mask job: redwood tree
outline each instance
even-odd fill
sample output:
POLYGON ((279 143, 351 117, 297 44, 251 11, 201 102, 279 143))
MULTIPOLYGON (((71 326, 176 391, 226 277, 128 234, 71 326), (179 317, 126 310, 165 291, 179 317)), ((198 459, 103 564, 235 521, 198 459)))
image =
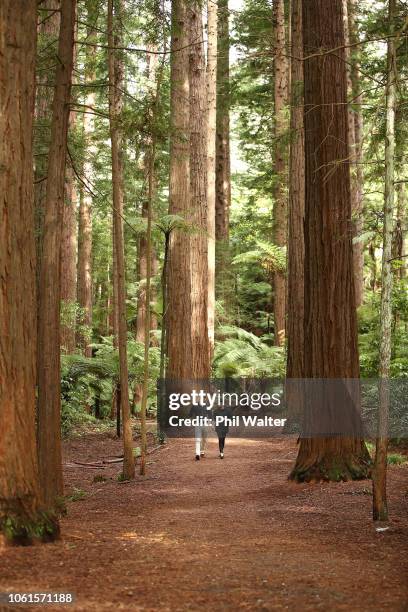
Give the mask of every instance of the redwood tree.
MULTIPOLYGON (((93 198, 92 193, 94 181, 94 159, 96 155, 96 149, 93 138, 94 124, 95 126, 93 111, 95 104, 96 96, 95 91, 92 87, 92 83, 95 79, 96 48, 93 44, 97 42, 97 33, 94 24, 97 13, 97 3, 93 0, 87 0, 86 4, 87 12, 87 40, 89 44, 86 47, 85 69, 86 93, 84 102, 85 106, 83 117, 83 129, 85 153, 83 167, 84 181, 85 185, 82 185, 79 212, 77 284, 77 301, 83 312, 81 323, 90 329, 92 325, 92 205, 93 198)), ((91 350, 86 335, 79 333, 77 339, 78 345, 83 349, 86 356, 91 357, 91 350)))
POLYGON ((206 99, 206 70, 203 37, 203 27, 201 5, 197 2, 192 2, 188 10, 189 16, 190 42, 189 50, 190 108, 190 180, 191 202, 191 221, 194 228, 190 238, 191 250, 190 258, 191 272, 191 341, 192 345, 190 366, 190 378, 197 379, 204 379, 209 377, 210 369, 210 356, 208 332, 208 251, 207 194, 207 161, 206 112, 207 108, 206 99))
MULTIPOLYGON (((188 54, 189 34, 186 0, 172 0, 171 64, 170 161, 169 214, 183 216, 187 221, 190 209, 189 104, 189 71, 188 54)), ((167 378, 180 379, 189 378, 189 365, 186 355, 191 356, 191 313, 190 290, 190 235, 179 229, 173 229, 169 239, 166 319, 166 354, 168 358, 167 378)))
POLYGON ((216 258, 217 262, 216 279, 217 294, 227 303, 229 295, 228 287, 229 243, 229 221, 231 201, 230 137, 230 84, 229 55, 230 45, 228 0, 219 0, 218 5, 217 34, 217 90, 216 127, 216 190, 215 215, 216 258))
MULTIPOLYGON (((282 247, 286 246, 287 222, 287 149, 285 140, 288 124, 286 115, 288 99, 288 64, 286 46, 284 0, 273 0, 274 42, 274 106, 275 120, 274 171, 275 175, 273 192, 274 202, 273 213, 274 235, 273 239, 275 245, 282 247)), ((286 323, 286 284, 285 273, 277 270, 274 274, 274 345, 282 345, 284 340, 286 323)))
POLYGON ((40 266, 38 332, 38 439, 40 475, 46 503, 51 506, 63 492, 63 484, 61 458, 60 397, 60 318, 61 278, 60 259, 61 251, 67 138, 73 59, 75 11, 75 2, 71 0, 61 0, 61 20, 52 119, 51 138, 48 163, 43 242, 43 251, 40 266))
MULTIPOLYGON (((312 379, 357 379, 359 375, 351 226, 351 205, 348 139, 347 88, 345 61, 342 0, 303 0, 304 74, 305 184, 305 270, 304 377, 312 379)), ((323 437, 302 437, 298 457, 290 478, 300 481, 328 479, 332 480, 365 478, 370 474, 369 457, 363 440, 351 432, 349 436, 323 437)), ((325 404, 320 410, 327 412, 331 408, 325 404)))
POLYGON ((217 4, 211 0, 207 1, 207 34, 208 38, 207 47, 207 205, 208 251, 208 329, 210 356, 211 359, 214 348, 215 302, 215 239, 216 229, 215 225, 216 197, 216 117, 217 97, 216 93, 217 87, 217 4))
MULTIPOLYGON (((305 198, 303 106, 303 69, 302 0, 292 0, 291 7, 291 129, 290 156, 289 197, 288 232, 288 280, 287 349, 287 379, 299 379, 303 377, 304 367, 304 220, 305 198)), ((287 400, 290 413, 294 418, 302 413, 301 394, 291 395, 294 388, 291 383, 287 388, 287 400)))
MULTIPOLYGON (((72 164, 67 164, 65 175, 65 194, 63 212, 63 221, 61 255, 61 300, 63 312, 63 320, 61 326, 61 333, 60 342, 62 351, 68 354, 74 353, 76 346, 76 309, 77 287, 77 198, 78 194, 75 173, 72 164)), ((77 117, 75 111, 71 110, 69 118, 69 132, 75 133, 77 117)), ((74 48, 74 66, 75 64, 75 46, 74 48)))
POLYGON ((33 538, 53 539, 58 533, 58 523, 45 513, 41 498, 35 440, 36 337, 36 296, 32 146, 32 135, 34 108, 34 74, 36 43, 36 16, 37 2, 33 0, 3 0, 0 5, 0 144, 0 214, 2 221, 0 228, 0 365, 1 390, 0 395, 0 528, 6 539, 14 544, 29 544, 33 538))
MULTIPOLYGON (((34 173, 35 229, 37 262, 41 259, 43 235, 44 213, 44 206, 46 194, 47 178, 47 164, 50 140, 50 130, 52 111, 52 100, 49 87, 50 78, 54 79, 55 71, 55 43, 58 37, 60 23, 59 0, 47 0, 41 3, 39 10, 41 20, 38 26, 37 52, 41 59, 37 63, 36 88, 34 146, 35 150, 34 161, 34 173)), ((39 266, 37 266, 37 281, 39 281, 39 266)))
POLYGON ((112 163, 113 237, 115 249, 118 331, 120 398, 123 432, 124 459, 123 464, 123 476, 127 479, 134 478, 135 472, 129 399, 127 348, 126 296, 123 225, 123 167, 121 150, 122 142, 122 136, 120 128, 120 116, 122 108, 122 78, 123 70, 122 59, 118 55, 114 48, 120 46, 120 40, 117 36, 121 16, 120 12, 121 6, 120 0, 116 0, 114 12, 114 0, 108 0, 108 42, 109 46, 108 55, 109 77, 109 115, 112 163))

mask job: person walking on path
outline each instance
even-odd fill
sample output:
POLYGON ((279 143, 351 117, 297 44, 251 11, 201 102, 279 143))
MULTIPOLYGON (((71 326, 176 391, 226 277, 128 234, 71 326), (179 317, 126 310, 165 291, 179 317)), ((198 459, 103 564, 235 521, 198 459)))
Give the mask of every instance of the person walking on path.
POLYGON ((224 454, 225 440, 228 433, 232 415, 231 409, 221 405, 213 412, 213 417, 215 425, 215 429, 218 437, 219 447, 219 453, 220 459, 224 459, 224 454))
POLYGON ((205 419, 207 419, 211 416, 205 405, 192 405, 189 414, 190 418, 194 418, 198 417, 203 423, 199 425, 195 425, 194 429, 195 439, 195 458, 197 462, 200 458, 205 456, 205 451, 207 443, 207 428, 205 424, 205 419))

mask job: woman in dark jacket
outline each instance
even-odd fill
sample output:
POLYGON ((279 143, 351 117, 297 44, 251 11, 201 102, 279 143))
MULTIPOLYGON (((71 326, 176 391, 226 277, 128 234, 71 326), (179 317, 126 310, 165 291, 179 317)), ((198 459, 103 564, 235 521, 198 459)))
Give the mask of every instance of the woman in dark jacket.
POLYGON ((220 458, 223 459, 224 457, 224 452, 225 440, 229 430, 229 423, 228 419, 232 419, 232 413, 231 409, 223 406, 220 406, 214 411, 213 416, 215 425, 215 429, 218 437, 220 458), (223 417, 223 420, 217 424, 217 417, 223 417))

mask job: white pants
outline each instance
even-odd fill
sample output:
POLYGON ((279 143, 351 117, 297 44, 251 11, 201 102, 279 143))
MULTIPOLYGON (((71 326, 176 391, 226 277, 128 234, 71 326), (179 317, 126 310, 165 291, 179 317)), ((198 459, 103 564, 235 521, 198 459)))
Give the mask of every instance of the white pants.
POLYGON ((205 451, 207 439, 207 435, 206 428, 204 427, 196 426, 195 429, 195 454, 198 455, 205 451))

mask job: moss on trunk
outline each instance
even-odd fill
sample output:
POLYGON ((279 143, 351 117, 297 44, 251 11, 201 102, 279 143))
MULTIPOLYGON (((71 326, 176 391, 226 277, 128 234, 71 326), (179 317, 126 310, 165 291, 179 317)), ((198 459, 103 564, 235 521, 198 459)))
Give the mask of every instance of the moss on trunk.
POLYGON ((340 438, 323 438, 319 439, 301 439, 299 454, 295 465, 288 479, 297 482, 314 482, 325 481, 336 482, 352 480, 361 480, 371 478, 371 472, 372 462, 364 441, 340 438))
POLYGON ((20 503, 16 508, 7 510, 0 519, 0 532, 3 534, 6 544, 11 545, 27 546, 39 541, 44 543, 54 541, 59 538, 60 534, 59 522, 57 516, 53 513, 41 511, 34 513, 28 512, 20 503))

